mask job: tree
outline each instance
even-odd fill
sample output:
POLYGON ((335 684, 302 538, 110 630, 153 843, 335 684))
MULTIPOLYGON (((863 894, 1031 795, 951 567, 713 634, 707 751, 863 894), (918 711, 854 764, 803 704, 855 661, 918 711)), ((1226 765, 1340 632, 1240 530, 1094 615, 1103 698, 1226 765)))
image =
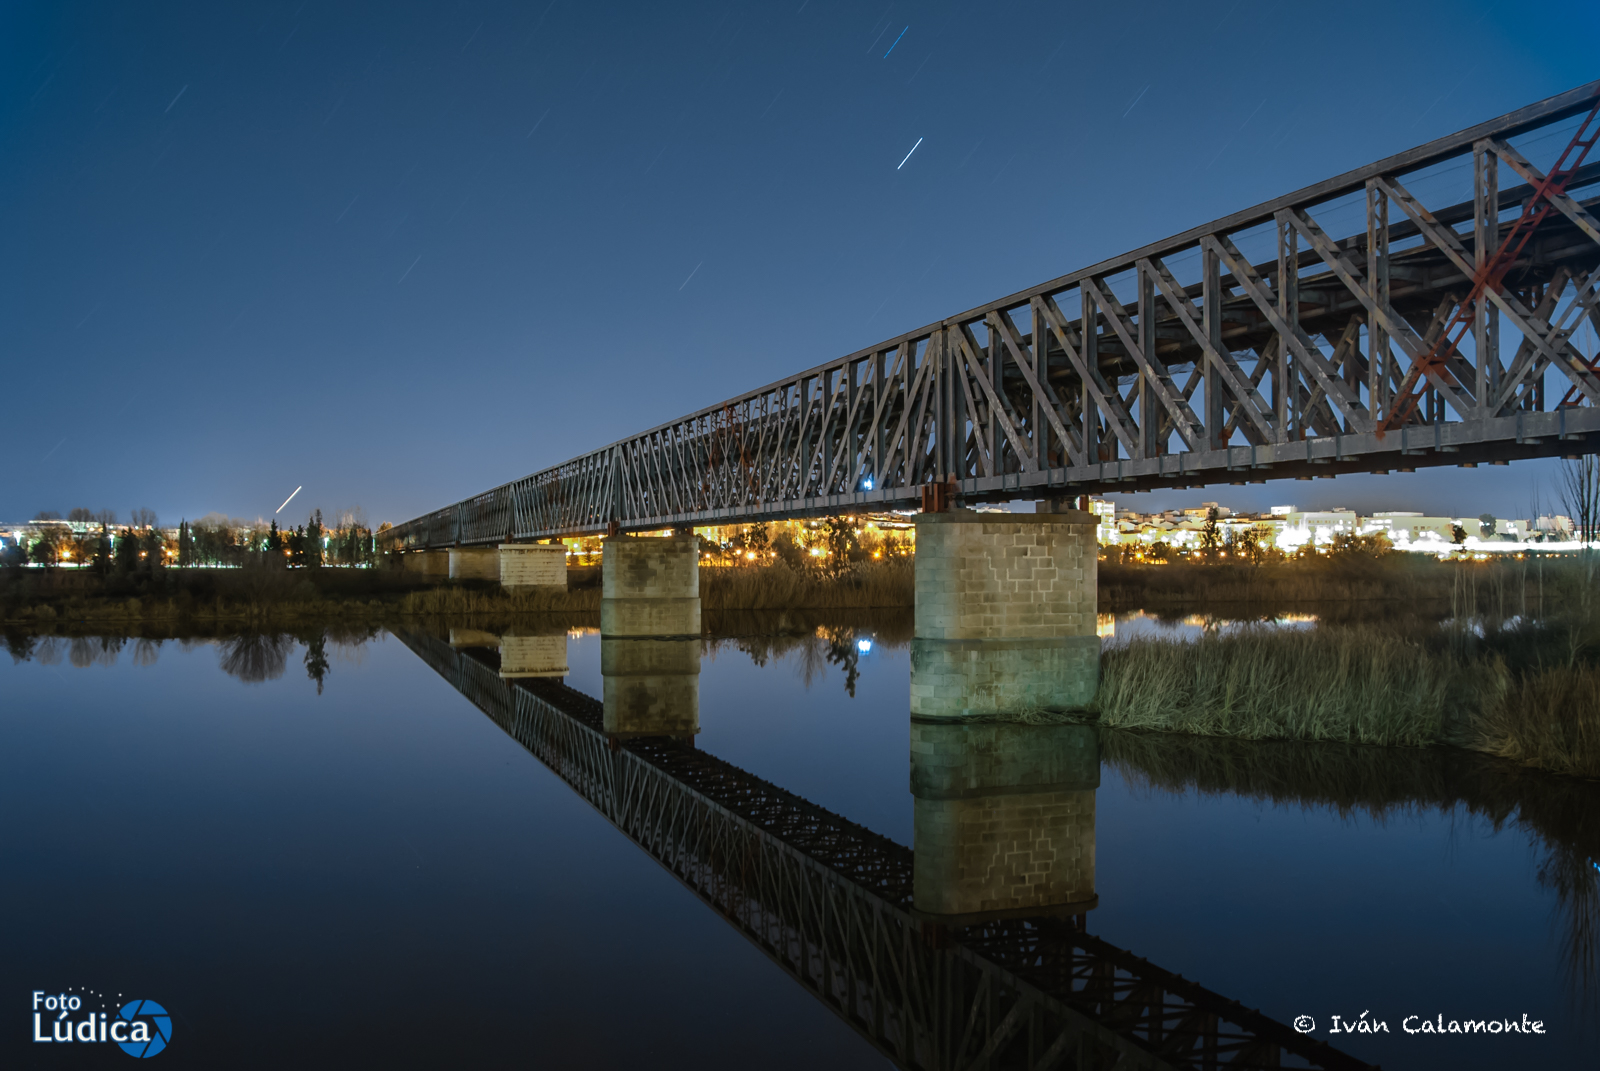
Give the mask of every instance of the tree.
POLYGON ((42 530, 36 542, 32 546, 30 552, 33 562, 47 568, 53 568, 58 564, 63 533, 59 528, 52 526, 42 530))
POLYGON ((848 568, 852 556, 859 548, 859 536, 855 526, 855 517, 830 517, 825 520, 823 527, 824 544, 827 554, 825 565, 829 572, 838 575, 848 568))
POLYGON ((78 507, 70 510, 67 516, 67 521, 74 522, 89 523, 94 520, 94 515, 90 510, 84 507, 78 507))
POLYGON ((1467 535, 1465 528, 1458 523, 1452 523, 1451 528, 1451 542, 1457 546, 1464 545, 1467 535))
POLYGON ((1211 560, 1215 559, 1221 542, 1218 529, 1218 510, 1215 506, 1208 509, 1206 521, 1200 537, 1200 548, 1206 559, 1211 560))
POLYGON ((1560 471, 1560 496, 1564 509, 1573 522, 1576 535, 1585 544, 1595 541, 1600 522, 1600 461, 1591 453, 1572 458, 1564 459, 1560 471))
POLYGON ((132 511, 131 518, 132 525, 137 528, 154 528, 158 522, 156 513, 147 507, 140 507, 132 511))
POLYGON ((59 512, 50 510, 41 510, 35 514, 33 521, 46 521, 61 520, 61 515, 59 512))
POLYGON ((284 548, 284 542, 274 517, 271 521, 265 547, 266 552, 281 555, 284 548))
POLYGON ((321 512, 319 508, 313 512, 306 529, 305 538, 305 564, 310 567, 320 567, 323 563, 323 528, 321 512))
POLYGON ((178 563, 180 567, 188 567, 192 562, 193 552, 192 539, 186 519, 180 522, 178 540, 178 563))
POLYGON ((1496 525, 1496 519, 1493 514, 1486 513, 1479 516, 1479 524, 1480 536, 1485 539, 1492 538, 1494 534, 1496 525))
POLYGON ((140 550, 139 539, 131 529, 125 529, 116 537, 114 552, 116 571, 124 575, 130 575, 138 570, 140 550))

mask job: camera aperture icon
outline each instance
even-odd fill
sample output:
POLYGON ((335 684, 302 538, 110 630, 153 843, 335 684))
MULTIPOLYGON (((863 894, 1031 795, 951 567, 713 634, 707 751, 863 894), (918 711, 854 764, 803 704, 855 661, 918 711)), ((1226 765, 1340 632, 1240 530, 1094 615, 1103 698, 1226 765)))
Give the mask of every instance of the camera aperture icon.
POLYGON ((137 1026, 145 1024, 146 1030, 133 1029, 132 1040, 117 1042, 124 1052, 136 1057, 147 1058, 156 1055, 166 1047, 171 1038, 171 1017, 164 1007, 151 1000, 134 1000, 123 1005, 119 1012, 121 1018, 137 1026))

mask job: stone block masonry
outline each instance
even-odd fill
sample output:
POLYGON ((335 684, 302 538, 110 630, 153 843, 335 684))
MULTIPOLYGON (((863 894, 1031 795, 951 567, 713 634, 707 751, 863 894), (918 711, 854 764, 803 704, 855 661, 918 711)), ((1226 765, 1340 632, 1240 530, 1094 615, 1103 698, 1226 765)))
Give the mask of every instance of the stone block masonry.
POLYGON ((1079 511, 1033 514, 987 514, 958 510, 923 514, 917 518, 911 706, 913 717, 970 717, 1081 709, 1092 700, 1098 684, 1099 642, 1096 632, 1098 546, 1095 515, 1079 511))
POLYGON ((401 558, 404 571, 421 575, 447 577, 450 572, 450 561, 449 552, 444 550, 407 551, 401 558))
POLYGON ((699 681, 701 650, 699 638, 617 638, 601 636, 601 666, 603 690, 603 730, 609 735, 621 737, 652 735, 692 736, 699 731, 699 681))
POLYGON ((699 593, 699 540, 691 535, 666 538, 620 536, 607 539, 602 547, 601 636, 622 637, 698 636, 701 631, 701 607, 699 593))
POLYGON ((500 675, 502 679, 539 678, 564 678, 569 671, 567 655, 567 636, 563 635, 526 636, 506 635, 500 639, 500 675))
POLYGON ((497 547, 457 547, 449 550, 449 579, 472 579, 499 580, 500 555, 497 547))
POLYGON ((516 543, 499 545, 499 578, 503 588, 512 591, 551 588, 565 590, 567 585, 567 557, 565 545, 557 544, 516 543))
POLYGON ((954 922, 1042 912, 1080 913, 1095 906, 1095 795, 1099 782, 1097 734, 1093 726, 913 721, 911 727, 911 786, 914 799, 914 906, 918 912, 954 922))

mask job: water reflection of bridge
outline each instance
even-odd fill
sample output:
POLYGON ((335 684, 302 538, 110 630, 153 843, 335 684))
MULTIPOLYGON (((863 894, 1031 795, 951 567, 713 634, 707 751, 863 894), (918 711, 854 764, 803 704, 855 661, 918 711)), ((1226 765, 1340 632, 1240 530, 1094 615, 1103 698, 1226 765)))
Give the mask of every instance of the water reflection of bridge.
POLYGON ((913 851, 695 748, 691 735, 636 736, 606 731, 604 704, 548 677, 504 678, 492 650, 456 650, 443 640, 413 631, 400 637, 414 652, 795 979, 901 1068, 1189 1068, 1366 1067, 1351 1057, 1084 932, 1081 917, 994 918, 951 927, 928 922, 913 909, 913 851))

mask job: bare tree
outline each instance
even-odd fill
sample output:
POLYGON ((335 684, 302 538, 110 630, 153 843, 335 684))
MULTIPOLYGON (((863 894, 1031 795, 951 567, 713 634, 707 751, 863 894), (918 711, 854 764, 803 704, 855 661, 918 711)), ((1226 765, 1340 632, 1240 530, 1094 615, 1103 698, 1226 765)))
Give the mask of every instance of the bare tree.
POLYGON ((38 521, 43 521, 60 520, 61 516, 58 511, 48 510, 41 510, 35 514, 33 520, 38 521))
POLYGON ((1600 527, 1600 460, 1594 454, 1585 454, 1578 457, 1563 460, 1560 471, 1560 491, 1563 507, 1571 519, 1580 540, 1586 544, 1596 540, 1596 529, 1600 527))
POLYGON ((90 522, 94 520, 93 513, 85 507, 78 507, 70 510, 67 516, 67 520, 73 522, 90 522))
POLYGON ((156 526, 158 519, 154 511, 146 507, 139 507, 131 512, 131 522, 134 527, 141 528, 152 528, 156 526))
POLYGON ((108 527, 118 524, 116 511, 109 509, 102 509, 93 515, 92 520, 108 527))

